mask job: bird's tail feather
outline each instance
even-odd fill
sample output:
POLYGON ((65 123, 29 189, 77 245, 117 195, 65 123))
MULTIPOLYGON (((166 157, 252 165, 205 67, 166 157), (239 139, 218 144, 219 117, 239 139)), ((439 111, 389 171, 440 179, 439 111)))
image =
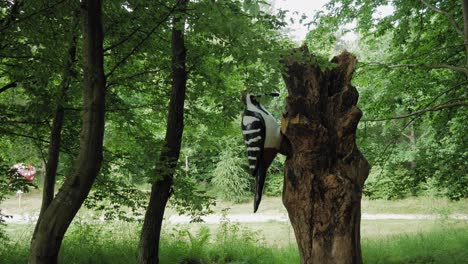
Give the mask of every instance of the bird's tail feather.
POLYGON ((256 179, 256 186, 254 204, 254 214, 258 209, 259 205, 261 201, 264 185, 266 177, 266 169, 267 169, 264 162, 263 161, 259 164, 258 168, 255 179, 256 179))

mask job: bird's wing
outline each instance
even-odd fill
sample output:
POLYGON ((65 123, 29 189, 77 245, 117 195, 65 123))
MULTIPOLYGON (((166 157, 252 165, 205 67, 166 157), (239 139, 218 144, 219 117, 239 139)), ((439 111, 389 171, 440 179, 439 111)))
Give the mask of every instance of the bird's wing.
POLYGON ((263 162, 262 158, 263 154, 265 138, 265 126, 263 118, 261 114, 252 111, 246 110, 243 116, 241 125, 245 142, 247 149, 248 158, 250 171, 252 176, 255 176, 257 170, 261 161, 263 162))

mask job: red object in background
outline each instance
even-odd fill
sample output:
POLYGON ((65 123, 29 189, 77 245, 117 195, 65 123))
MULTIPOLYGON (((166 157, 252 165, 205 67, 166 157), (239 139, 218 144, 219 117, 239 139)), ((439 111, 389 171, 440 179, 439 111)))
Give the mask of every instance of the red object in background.
POLYGON ((26 181, 33 181, 36 175, 36 167, 31 164, 27 165, 27 166, 21 163, 17 164, 16 163, 13 167, 17 170, 18 173, 23 176, 26 181))

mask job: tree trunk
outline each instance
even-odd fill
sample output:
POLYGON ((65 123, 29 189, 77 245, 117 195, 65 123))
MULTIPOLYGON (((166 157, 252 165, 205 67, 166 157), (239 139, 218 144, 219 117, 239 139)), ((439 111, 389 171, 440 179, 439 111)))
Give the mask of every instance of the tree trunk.
POLYGON ((29 263, 53 264, 57 262, 58 253, 65 233, 74 217, 88 194, 101 166, 102 158, 104 127, 105 101, 105 78, 103 68, 103 37, 101 15, 101 0, 87 0, 82 2, 83 24, 84 77, 84 101, 83 120, 80 141, 80 149, 73 172, 66 180, 58 193, 36 223, 36 232, 32 239, 29 258, 29 263))
POLYGON ((59 93, 56 100, 56 104, 57 104, 51 130, 49 147, 46 165, 46 170, 44 179, 43 194, 40 214, 41 216, 50 204, 54 197, 55 184, 61 143, 61 138, 64 116, 64 103, 66 100, 66 96, 73 74, 73 66, 76 59, 77 39, 77 29, 79 20, 77 12, 71 23, 71 31, 72 33, 64 65, 62 76, 62 80, 59 87, 59 93))
POLYGON ((360 205, 363 185, 369 171, 368 163, 357 148, 355 141, 356 128, 362 113, 356 106, 358 95, 356 90, 351 84, 351 78, 355 68, 356 60, 352 54, 345 52, 331 60, 338 65, 330 70, 322 71, 317 64, 315 58, 310 54, 306 45, 292 51, 291 55, 284 58, 282 62, 286 67, 284 78, 288 91, 286 112, 282 120, 282 131, 290 147, 289 154, 285 164, 285 179, 283 195, 283 202, 288 212, 296 237, 299 248, 301 263, 331 264, 350 263, 362 263, 360 243, 360 205))
POLYGON ((414 171, 416 169, 417 165, 415 154, 417 150, 417 140, 416 133, 414 127, 414 122, 411 126, 410 134, 407 137, 410 143, 410 149, 412 153, 412 157, 410 161, 410 169, 414 171))
MULTIPOLYGON (((139 252, 139 262, 143 264, 155 264, 159 263, 159 244, 162 222, 166 205, 171 193, 174 175, 179 157, 183 132, 184 104, 185 99, 187 75, 186 68, 186 51, 184 41, 184 31, 185 20, 178 16, 173 17, 172 36, 172 91, 169 106, 165 142, 160 156, 159 161, 156 165, 156 176, 158 179, 153 183, 150 198, 143 225, 140 239, 139 252)), ((181 11, 182 15, 189 1, 187 0, 178 0, 178 5, 181 11)))

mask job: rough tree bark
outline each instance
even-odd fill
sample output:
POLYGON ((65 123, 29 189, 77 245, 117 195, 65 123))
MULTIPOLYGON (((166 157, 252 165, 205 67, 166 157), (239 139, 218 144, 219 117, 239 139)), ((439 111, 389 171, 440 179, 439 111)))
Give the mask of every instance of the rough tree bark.
POLYGON ((145 216, 140 239, 139 252, 139 262, 143 264, 155 264, 159 263, 159 245, 161 229, 166 204, 170 197, 173 183, 173 177, 179 157, 181 146, 184 122, 184 105, 186 90, 187 75, 186 66, 186 50, 184 40, 184 31, 185 19, 180 16, 184 11, 189 1, 187 0, 178 0, 177 4, 180 13, 173 18, 171 47, 172 45, 172 89, 169 107, 165 139, 159 160, 156 165, 156 176, 158 179, 152 185, 150 199, 145 216))
POLYGON ((88 194, 101 166, 103 143, 105 107, 105 79, 103 67, 103 36, 101 16, 101 10, 102 4, 100 0, 87 0, 82 2, 83 26, 84 75, 84 93, 83 120, 80 141, 80 149, 75 164, 73 173, 66 179, 61 189, 38 220, 36 224, 36 232, 32 238, 29 259, 30 264, 55 264, 64 235, 77 212, 88 194))
POLYGON ((362 263, 360 243, 360 207, 362 188, 369 171, 368 163, 357 148, 355 138, 357 125, 362 113, 356 106, 359 94, 351 84, 351 79, 355 68, 356 58, 346 51, 331 60, 338 65, 330 70, 322 71, 317 64, 313 55, 309 54, 307 45, 292 51, 291 55, 285 56, 282 62, 286 68, 284 78, 288 91, 286 111, 282 120, 282 131, 289 144, 288 156, 285 165, 285 172, 283 196, 283 202, 288 212, 296 237, 300 253, 301 263, 331 264, 350 263, 362 263))

